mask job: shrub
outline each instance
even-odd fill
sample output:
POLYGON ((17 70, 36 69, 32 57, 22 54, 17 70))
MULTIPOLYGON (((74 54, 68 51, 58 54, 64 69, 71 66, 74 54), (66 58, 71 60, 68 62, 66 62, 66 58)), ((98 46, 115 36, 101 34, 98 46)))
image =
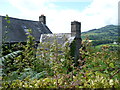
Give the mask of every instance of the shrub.
MULTIPOLYGON (((12 88, 120 88, 120 67, 120 63, 117 52, 115 51, 109 51, 109 46, 102 46, 101 51, 97 51, 94 47, 93 49, 90 42, 89 44, 89 39, 82 43, 82 46, 80 50, 81 59, 79 61, 79 66, 75 67, 72 59, 70 50, 69 46, 70 46, 68 42, 64 47, 63 47, 57 43, 56 39, 53 44, 47 43, 40 43, 40 47, 36 49, 34 46, 35 46, 34 37, 32 37, 31 33, 30 35, 31 31, 29 28, 28 39, 26 44, 21 46, 22 50, 21 48, 19 51, 14 52, 2 57, 3 60, 4 58, 4 67, 3 73, 5 73, 3 76, 3 82, 2 84, 3 88, 7 89, 12 88)), ((11 51, 10 48, 9 51, 11 51)), ((7 52, 6 50, 5 53, 7 52)))

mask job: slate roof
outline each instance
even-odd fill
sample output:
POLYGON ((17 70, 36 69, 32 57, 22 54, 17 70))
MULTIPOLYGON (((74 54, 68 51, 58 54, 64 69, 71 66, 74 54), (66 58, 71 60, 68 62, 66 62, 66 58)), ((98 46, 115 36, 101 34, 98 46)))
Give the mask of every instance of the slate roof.
POLYGON ((63 46, 68 42, 68 43, 72 43, 72 41, 73 41, 75 37, 71 37, 71 33, 55 33, 53 34, 42 34, 40 40, 40 42, 44 43, 45 42, 49 42, 50 44, 54 43, 55 39, 57 42, 57 43, 63 46))
POLYGON ((41 34, 48 34, 52 33, 48 27, 44 24, 38 21, 27 20, 14 18, 10 17, 10 23, 8 24, 5 19, 5 16, 0 16, 0 20, 2 20, 0 23, 1 24, 3 25, 1 25, 0 26, 2 26, 2 35, 4 36, 5 34, 6 26, 9 25, 9 28, 6 30, 8 31, 7 38, 5 41, 6 42, 24 42, 26 41, 26 37, 27 35, 25 34, 29 28, 30 29, 32 30, 32 34, 35 38, 35 41, 39 41, 40 39, 41 34))

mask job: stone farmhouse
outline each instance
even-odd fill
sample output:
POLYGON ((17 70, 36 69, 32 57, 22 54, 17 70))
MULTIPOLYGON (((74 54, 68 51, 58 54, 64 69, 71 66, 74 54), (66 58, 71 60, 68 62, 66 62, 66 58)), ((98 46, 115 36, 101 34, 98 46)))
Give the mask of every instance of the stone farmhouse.
POLYGON ((59 33, 53 34, 47 26, 46 23, 46 17, 44 15, 40 15, 42 16, 39 16, 39 21, 26 20, 22 19, 15 18, 9 17, 10 23, 7 23, 5 19, 5 16, 0 16, 0 47, 2 44, 3 37, 5 34, 6 29, 9 32, 6 35, 7 39, 5 39, 4 43, 11 43, 26 42, 27 38, 26 34, 28 29, 31 29, 32 30, 32 34, 34 38, 35 36, 35 41, 38 42, 48 42, 48 40, 51 44, 54 40, 54 38, 55 36, 58 42, 58 44, 60 44, 64 46, 66 42, 66 38, 72 45, 73 40, 74 42, 75 47, 74 54, 75 52, 74 56, 73 54, 75 61, 79 59, 79 50, 81 46, 81 40, 82 42, 81 35, 81 23, 77 21, 75 21, 71 22, 71 33, 59 33), (6 28, 6 26, 9 26, 9 28, 6 28))
POLYGON ((0 16, 0 35, 1 33, 0 37, 0 41, 2 41, 3 36, 5 36, 5 32, 7 29, 8 34, 7 32, 6 36, 7 37, 4 42, 7 43, 12 43, 21 42, 25 42, 27 38, 26 37, 27 30, 30 29, 32 30, 32 34, 35 38, 35 41, 39 41, 39 40, 41 36, 41 34, 48 34, 52 33, 48 27, 47 28, 46 21, 46 17, 43 15, 42 14, 39 18, 39 21, 35 21, 29 20, 19 19, 10 17, 10 23, 7 23, 5 19, 5 16, 0 16), (6 28, 6 26, 9 26, 9 28, 6 28))

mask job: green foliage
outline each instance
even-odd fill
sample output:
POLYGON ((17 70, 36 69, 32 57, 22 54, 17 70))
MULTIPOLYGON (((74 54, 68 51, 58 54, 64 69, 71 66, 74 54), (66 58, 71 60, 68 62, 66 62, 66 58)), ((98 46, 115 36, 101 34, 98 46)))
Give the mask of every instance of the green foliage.
MULTIPOLYGON (((100 73, 100 76, 98 72, 96 76, 95 74, 93 77, 93 75, 89 78, 80 78, 80 75, 79 77, 80 73, 79 75, 73 77, 73 79, 69 77, 71 76, 67 75, 62 74, 58 76, 60 77, 54 77, 54 78, 52 77, 42 78, 38 80, 37 79, 31 80, 29 77, 24 79, 25 80, 17 80, 6 82, 5 82, 2 84, 4 88, 118 88, 120 87, 119 82, 117 79, 113 80, 115 79, 111 79, 106 76, 101 75, 100 73)), ((91 75, 89 72, 88 75, 91 75)))
POLYGON ((81 34, 83 41, 86 37, 86 36, 91 40, 93 40, 93 44, 96 46, 97 45, 104 44, 113 43, 115 40, 117 43, 118 39, 118 35, 119 37, 118 32, 118 26, 112 25, 107 25, 107 26, 97 29, 90 30, 86 32, 84 32, 81 34))
POLYGON ((31 33, 32 33, 30 29, 29 28, 27 35, 27 39, 28 37, 27 43, 24 45, 21 43, 15 45, 11 45, 11 49, 7 46, 6 45, 4 53, 7 54, 7 55, 0 58, 5 62, 3 63, 5 67, 3 71, 3 78, 2 76, 3 81, 2 85, 3 89, 16 88, 120 88, 120 63, 118 55, 116 51, 109 51, 110 46, 106 45, 101 46, 100 50, 96 50, 91 44, 87 38, 83 43, 82 41, 82 46, 80 50, 81 59, 79 61, 79 66, 77 67, 74 66, 73 60, 71 56, 70 44, 68 43, 63 47, 64 46, 58 44, 56 38, 55 40, 52 44, 48 42, 42 43, 40 43, 38 48, 36 50, 35 45, 34 37, 32 37, 31 33), (13 52, 15 50, 17 52, 13 52), (10 53, 10 52, 12 52, 14 53, 10 53))
POLYGON ((71 68, 72 61, 69 50, 70 50, 69 45, 69 43, 66 43, 65 47, 62 47, 62 45, 60 45, 56 42, 58 41, 56 39, 53 44, 48 43, 50 42, 40 43, 39 47, 40 46, 37 50, 37 58, 39 58, 35 60, 34 63, 35 66, 34 69, 35 70, 38 72, 45 71, 47 71, 49 75, 53 75, 55 73, 67 73, 69 68, 71 68))
POLYGON ((92 42, 93 46, 101 45, 102 44, 106 44, 113 43, 113 41, 111 40, 93 40, 92 42))
POLYGON ((47 74, 47 72, 43 71, 39 73, 38 74, 35 70, 34 72, 31 68, 26 68, 23 70, 24 71, 20 73, 20 75, 18 71, 14 71, 10 73, 9 72, 9 77, 4 77, 4 80, 11 81, 18 79, 19 80, 24 80, 24 79, 29 77, 30 78, 33 80, 36 79, 44 78, 47 74))
MULTIPOLYGON (((119 74, 120 68, 120 63, 116 52, 109 51, 109 46, 102 46, 101 51, 97 51, 95 52, 96 49, 95 48, 91 48, 91 43, 89 43, 89 39, 82 43, 84 44, 82 46, 87 47, 83 50, 83 47, 80 50, 83 60, 83 61, 79 61, 80 63, 84 61, 84 64, 84 65, 78 67, 74 67, 72 60, 70 56, 69 50, 69 44, 67 43, 65 47, 59 48, 62 46, 57 44, 57 42, 56 40, 53 44, 45 43, 40 43, 40 47, 37 50, 36 56, 37 56, 35 60, 34 58, 33 66, 27 66, 27 68, 24 68, 22 72, 19 73, 19 71, 13 71, 4 79, 8 81, 3 81, 2 86, 3 84, 3 88, 120 88, 120 84, 119 86, 120 80, 120 72, 119 74), (71 69, 71 70, 68 69, 72 68, 71 69), (59 52, 61 51, 62 53, 59 52)), ((33 56, 35 55, 33 54, 32 54, 33 56)))
POLYGON ((11 67, 11 62, 12 62, 11 60, 12 60, 21 53, 21 51, 16 51, 11 53, 0 58, 0 61, 3 62, 0 64, 3 67, 3 72, 4 74, 3 75, 6 75, 7 72, 10 71, 10 69, 12 69, 12 67, 14 68, 13 66, 11 67), (11 68, 8 68, 8 67, 11 67, 11 68), (7 69, 6 69, 7 68, 7 69))
POLYGON ((4 56, 0 58, 0 60, 4 62, 6 60, 4 59, 9 59, 10 57, 10 59, 14 58, 23 51, 16 51, 14 52, 13 52, 4 56))
MULTIPOLYGON (((5 52, 3 53, 8 55, 2 57, 1 59, 3 58, 4 60, 3 65, 4 63, 3 74, 4 72, 3 80, 6 80, 9 76, 13 74, 13 75, 18 74, 18 75, 22 72, 24 72, 24 68, 33 68, 33 61, 34 61, 36 57, 35 56, 34 40, 34 39, 31 35, 31 34, 27 36, 28 39, 26 44, 24 45, 21 43, 15 44, 10 46, 12 47, 8 48, 8 46, 6 46, 3 52, 5 52), (13 51, 14 50, 18 50, 18 51, 8 54, 6 54, 13 51), (21 47, 22 49, 19 51, 19 50, 21 47)), ((30 32, 32 30, 29 30, 29 34, 30 32)))
POLYGON ((100 51, 101 50, 103 46, 108 46, 110 51, 115 51, 115 52, 119 50, 120 46, 117 44, 101 44, 103 45, 98 45, 94 47, 100 51))
POLYGON ((118 38, 118 26, 115 26, 115 25, 107 25, 107 26, 98 29, 89 30, 90 31, 84 32, 82 33, 82 37, 87 35, 87 36, 92 36, 88 38, 92 40, 96 40, 97 37, 97 40, 112 39, 112 40, 116 38, 116 39, 118 38), (93 36, 93 37, 92 37, 93 36), (105 37, 104 37, 105 36, 105 37))

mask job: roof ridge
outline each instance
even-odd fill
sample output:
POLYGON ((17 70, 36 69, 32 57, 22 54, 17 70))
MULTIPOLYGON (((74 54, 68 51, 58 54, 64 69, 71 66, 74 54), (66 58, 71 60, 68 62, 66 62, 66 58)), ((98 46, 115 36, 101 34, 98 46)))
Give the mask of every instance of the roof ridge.
MULTIPOLYGON (((9 17, 10 19, 14 19, 18 20, 27 21, 38 22, 40 21, 38 21, 30 20, 17 18, 13 17, 9 17)), ((7 17, 5 16, 0 15, 0 17, 5 17, 3 18, 7 17)))

